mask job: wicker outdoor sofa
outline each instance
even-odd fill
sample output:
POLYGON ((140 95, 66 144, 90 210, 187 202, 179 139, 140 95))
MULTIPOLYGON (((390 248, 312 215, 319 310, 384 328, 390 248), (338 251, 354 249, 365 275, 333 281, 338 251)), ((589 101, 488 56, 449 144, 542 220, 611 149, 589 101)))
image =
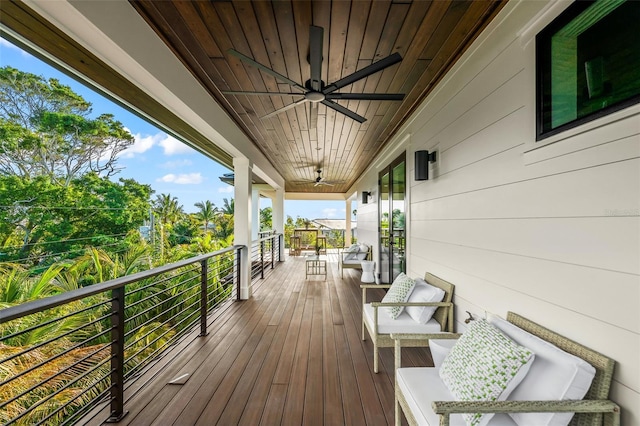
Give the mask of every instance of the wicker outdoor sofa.
POLYGON ((372 246, 361 243, 359 244, 355 244, 343 251, 339 252, 340 261, 339 266, 341 273, 341 278, 344 278, 344 269, 357 269, 362 270, 362 260, 370 261, 372 257, 372 246))
MULTIPOLYGON (((465 334, 469 333, 473 325, 481 322, 492 326, 478 324, 478 328, 495 327, 513 344, 526 352, 534 353, 528 367, 506 400, 488 401, 484 400, 464 401, 455 398, 444 383, 442 370, 449 366, 455 340, 430 341, 435 367, 401 368, 396 369, 395 401, 396 425, 401 425, 401 409, 410 425, 444 426, 466 424, 462 414, 480 416, 476 413, 498 413, 483 423, 490 425, 542 424, 549 425, 568 424, 574 426, 618 426, 620 422, 620 407, 608 399, 615 361, 510 311, 506 320, 495 316, 486 320, 474 321, 465 334), (546 395, 545 400, 526 398, 522 395, 546 395), (554 392, 565 393, 556 399, 554 392), (575 392, 582 393, 583 397, 576 396, 575 392)), ((402 345, 411 340, 424 338, 418 334, 394 334, 395 344, 395 355, 399 359, 402 345)), ((493 351, 492 342, 488 351, 493 351)), ((467 365, 474 361, 467 359, 467 365)))

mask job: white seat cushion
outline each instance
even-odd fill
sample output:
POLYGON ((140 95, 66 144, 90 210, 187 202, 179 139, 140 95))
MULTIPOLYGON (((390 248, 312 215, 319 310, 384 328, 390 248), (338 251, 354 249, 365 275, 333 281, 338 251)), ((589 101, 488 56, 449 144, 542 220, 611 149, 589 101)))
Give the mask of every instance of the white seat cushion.
POLYGON ((352 266, 361 266, 361 260, 357 259, 345 259, 342 263, 343 265, 352 266))
MULTIPOLYGON (((436 333, 441 332, 441 326, 436 320, 432 318, 425 324, 421 324, 414 321, 404 310, 394 321, 384 309, 378 308, 378 334, 405 333, 436 333)), ((374 308, 369 303, 364 305, 363 310, 365 322, 371 330, 373 330, 374 318, 374 308)))
MULTIPOLYGON (((396 376, 398 385, 404 396, 418 425, 427 426, 439 426, 439 416, 434 413, 431 405, 432 401, 452 401, 454 398, 439 377, 437 369, 429 367, 415 368, 401 368, 396 371, 396 376)), ((497 414, 490 419, 488 426, 515 426, 516 424, 507 414, 497 414)), ((450 417, 450 426, 467 426, 461 414, 455 414, 450 417)))

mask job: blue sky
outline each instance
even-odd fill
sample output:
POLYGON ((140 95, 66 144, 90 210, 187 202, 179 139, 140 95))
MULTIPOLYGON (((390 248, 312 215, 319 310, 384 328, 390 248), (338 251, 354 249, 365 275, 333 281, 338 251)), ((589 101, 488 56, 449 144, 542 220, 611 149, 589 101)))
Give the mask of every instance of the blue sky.
MULTIPOLYGON (((206 157, 132 113, 120 107, 104 97, 1 38, 0 39, 0 66, 9 66, 47 78, 55 78, 67 85, 92 104, 92 112, 95 116, 105 113, 110 113, 128 129, 135 139, 134 145, 120 155, 118 165, 125 168, 115 177, 132 178, 141 183, 148 184, 155 190, 154 199, 157 194, 168 193, 177 198, 187 213, 196 211, 194 204, 199 201, 210 200, 217 206, 222 206, 224 198, 233 198, 233 188, 221 182, 219 177, 230 171, 226 168, 206 157)), ((340 201, 307 201, 285 200, 285 215, 312 219, 319 218, 328 218, 341 219, 345 218, 345 203, 340 201)), ((272 205, 270 199, 261 199, 261 208, 272 205)))

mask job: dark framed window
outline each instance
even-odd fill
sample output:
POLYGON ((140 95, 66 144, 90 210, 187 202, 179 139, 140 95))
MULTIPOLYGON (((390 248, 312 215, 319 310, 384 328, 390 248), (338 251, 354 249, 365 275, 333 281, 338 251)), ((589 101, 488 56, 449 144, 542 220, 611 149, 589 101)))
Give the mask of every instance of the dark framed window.
POLYGON ((536 36, 537 92, 537 141, 640 102, 640 0, 577 0, 536 36))

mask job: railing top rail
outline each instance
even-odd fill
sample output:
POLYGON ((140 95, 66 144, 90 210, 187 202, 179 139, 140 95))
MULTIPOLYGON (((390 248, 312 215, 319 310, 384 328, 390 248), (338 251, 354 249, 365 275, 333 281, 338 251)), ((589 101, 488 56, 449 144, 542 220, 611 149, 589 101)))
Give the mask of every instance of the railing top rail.
POLYGON ((265 241, 273 239, 274 237, 278 237, 283 234, 281 233, 275 233, 277 234, 272 234, 268 236, 261 238, 252 241, 252 245, 255 244, 265 241))
POLYGON ((243 245, 235 245, 224 249, 201 255, 148 270, 125 276, 86 287, 66 292, 45 298, 10 307, 0 310, 0 324, 35 313, 87 297, 118 288, 130 283, 162 274, 191 264, 200 262, 216 256, 243 248, 243 245))

